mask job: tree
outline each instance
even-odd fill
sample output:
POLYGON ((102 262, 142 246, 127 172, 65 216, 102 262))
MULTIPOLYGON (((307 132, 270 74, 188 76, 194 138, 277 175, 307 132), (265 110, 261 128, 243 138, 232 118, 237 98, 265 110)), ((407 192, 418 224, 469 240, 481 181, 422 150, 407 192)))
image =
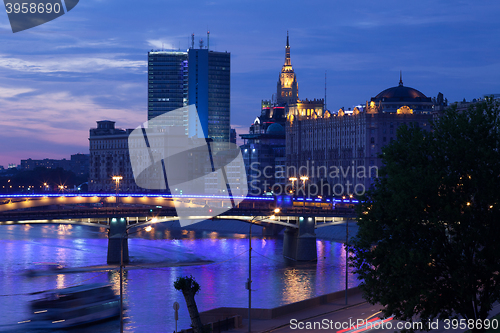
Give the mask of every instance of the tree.
POLYGON ((180 277, 174 282, 174 289, 182 291, 184 298, 185 298, 188 310, 191 320, 193 329, 195 333, 203 333, 203 327, 197 306, 194 297, 200 290, 200 286, 195 280, 192 276, 180 277))
MULTIPOLYGON (((368 191, 358 210, 358 234, 351 249, 353 256, 351 263, 362 282, 360 286, 366 299, 372 304, 379 303, 385 307, 383 312, 387 316, 394 315, 396 319, 410 321, 418 314, 420 321, 461 317, 468 320, 486 320, 494 302, 500 299, 500 113, 498 104, 490 99, 463 112, 457 112, 455 107, 448 109, 432 126, 433 131, 427 132, 417 127, 403 127, 398 130, 398 139, 383 149, 382 158, 385 165, 374 187, 368 191)), ((481 327, 471 327, 473 332, 481 332, 481 327)))

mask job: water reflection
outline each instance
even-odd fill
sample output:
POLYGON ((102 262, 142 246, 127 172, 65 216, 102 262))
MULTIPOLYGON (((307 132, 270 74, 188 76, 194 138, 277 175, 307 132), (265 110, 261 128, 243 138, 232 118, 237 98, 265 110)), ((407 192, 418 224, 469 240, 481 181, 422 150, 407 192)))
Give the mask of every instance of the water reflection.
MULTIPOLYGON (((127 317, 126 332, 143 331, 159 332, 173 330, 174 324, 172 313, 172 304, 175 300, 181 304, 179 327, 186 328, 190 326, 189 317, 182 293, 173 288, 174 281, 180 276, 193 275, 201 286, 200 293, 195 297, 200 311, 221 307, 248 307, 248 291, 244 288, 248 275, 248 240, 246 234, 230 234, 218 232, 172 229, 168 230, 156 224, 152 232, 139 232, 130 236, 129 241, 131 264, 124 272, 124 293, 127 317), (194 266, 164 267, 179 264, 198 263, 194 266), (206 261, 206 265, 200 265, 199 261, 206 261)), ((21 273, 32 266, 33 262, 59 262, 68 267, 84 267, 106 264, 107 246, 107 229, 76 226, 61 228, 56 225, 10 225, 0 227, 0 294, 18 294, 65 287, 79 284, 100 282, 111 283, 115 293, 119 295, 119 272, 115 269, 102 273, 84 271, 71 274, 52 274, 28 278, 20 278, 21 273)), ((342 244, 318 240, 318 262, 298 263, 283 259, 283 238, 261 237, 253 236, 252 241, 252 254, 253 306, 257 308, 271 308, 343 289, 345 281, 345 251, 342 244)), ((9 297, 9 302, 0 303, 0 325, 6 325, 27 319, 26 302, 38 296, 9 297)), ((95 328, 95 332, 116 332, 118 326, 114 325, 95 328)), ((349 285, 357 284, 355 277, 349 274, 349 285)))
POLYGON ((57 277, 57 289, 61 289, 65 287, 65 275, 63 274, 58 274, 57 277))

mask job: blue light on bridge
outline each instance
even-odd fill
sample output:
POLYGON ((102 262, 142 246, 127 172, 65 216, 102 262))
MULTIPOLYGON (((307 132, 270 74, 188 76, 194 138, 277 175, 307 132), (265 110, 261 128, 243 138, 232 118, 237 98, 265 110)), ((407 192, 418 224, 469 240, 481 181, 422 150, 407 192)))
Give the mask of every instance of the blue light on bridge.
MULTIPOLYGON (((100 197, 104 198, 109 197, 115 197, 117 194, 105 193, 74 193, 76 194, 68 193, 63 194, 53 193, 48 194, 0 194, 0 198, 25 198, 64 197, 100 197)), ((148 194, 126 193, 122 193, 117 196, 126 198, 127 197, 145 197, 152 198, 156 197, 161 198, 190 198, 213 199, 227 199, 242 198, 238 196, 218 196, 196 195, 180 195, 158 194, 148 194)), ((274 201, 274 197, 245 197, 245 200, 257 200, 274 201)))

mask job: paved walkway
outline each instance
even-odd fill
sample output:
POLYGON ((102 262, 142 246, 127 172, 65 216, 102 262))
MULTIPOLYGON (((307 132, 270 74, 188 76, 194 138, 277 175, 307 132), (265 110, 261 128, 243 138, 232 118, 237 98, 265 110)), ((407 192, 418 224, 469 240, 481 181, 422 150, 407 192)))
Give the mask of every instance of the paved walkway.
MULTIPOLYGON (((366 332, 370 331, 379 333, 396 331, 398 325, 410 324, 405 322, 395 321, 391 321, 391 329, 384 327, 376 329, 358 331, 357 329, 352 330, 348 330, 334 326, 344 324, 344 328, 349 324, 355 324, 357 319, 367 320, 379 316, 381 305, 372 305, 368 303, 362 298, 360 293, 349 297, 347 306, 344 299, 337 299, 330 303, 295 312, 272 319, 266 320, 252 320, 251 325, 252 332, 273 332, 278 333, 304 331, 311 332, 337 332, 341 331, 345 333, 354 332, 366 332), (307 325, 313 328, 308 329, 307 325), (315 323, 318 325, 314 328, 315 323)), ((462 333, 467 331, 467 329, 445 329, 444 322, 439 322, 439 326, 431 331, 436 333, 443 332, 453 332, 462 333)), ((230 331, 232 332, 248 332, 248 319, 243 319, 243 327, 230 331)), ((490 318, 499 313, 500 313, 500 305, 496 304, 490 313, 490 318)))
MULTIPOLYGON (((339 316, 338 313, 344 309, 354 308, 362 304, 367 304, 365 300, 362 298, 360 293, 349 297, 347 306, 345 303, 345 299, 337 299, 333 302, 305 310, 295 312, 275 318, 267 320, 252 320, 251 323, 252 332, 272 332, 277 331, 282 332, 293 331, 297 331, 297 329, 293 329, 289 327, 291 320, 304 321, 313 320, 316 318, 327 316, 333 318, 339 316)), ((248 332, 248 319, 243 319, 243 327, 230 331, 233 332, 248 332)))

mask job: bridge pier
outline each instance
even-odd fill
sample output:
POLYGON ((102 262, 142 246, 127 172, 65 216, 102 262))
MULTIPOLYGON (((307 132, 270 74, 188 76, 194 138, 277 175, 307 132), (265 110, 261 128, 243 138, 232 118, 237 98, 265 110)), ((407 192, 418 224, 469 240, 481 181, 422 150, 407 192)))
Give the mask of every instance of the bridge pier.
POLYGON ((128 264, 129 260, 128 241, 127 227, 126 218, 115 217, 110 219, 110 227, 108 233, 108 241, 107 264, 120 264, 121 260, 122 252, 123 250, 123 262, 128 264))
POLYGON ((283 249, 283 256, 291 259, 296 260, 297 241, 297 237, 298 231, 296 228, 291 228, 287 227, 285 230, 284 234, 283 249))
POLYGON ((277 236, 285 227, 281 225, 273 224, 269 224, 271 225, 267 225, 262 228, 262 236, 266 237, 267 236, 277 236))
POLYGON ((315 229, 315 217, 308 216, 298 218, 299 228, 286 228, 285 233, 283 247, 283 255, 288 258, 298 261, 312 261, 317 259, 317 251, 315 229))

